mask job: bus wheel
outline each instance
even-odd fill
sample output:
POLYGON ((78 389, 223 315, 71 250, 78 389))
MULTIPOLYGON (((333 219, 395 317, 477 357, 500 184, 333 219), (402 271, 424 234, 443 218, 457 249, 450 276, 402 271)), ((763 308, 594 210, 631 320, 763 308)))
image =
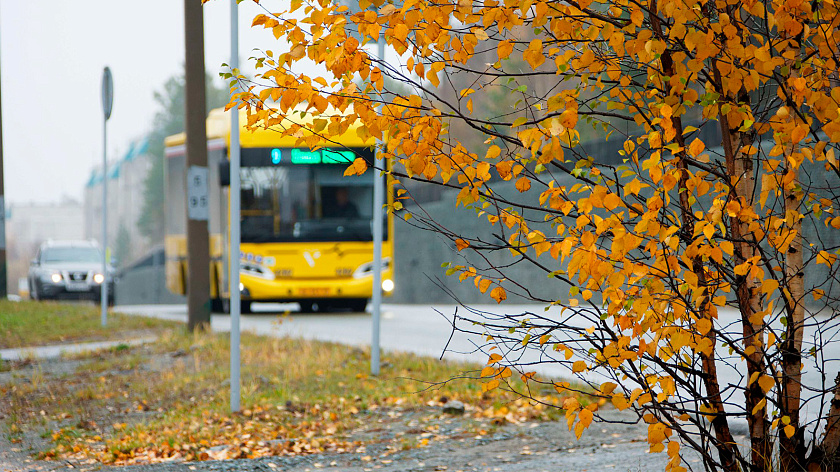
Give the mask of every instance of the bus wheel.
POLYGON ((222 312, 226 313, 229 311, 225 311, 225 309, 223 301, 221 298, 213 298, 215 299, 211 299, 211 311, 217 313, 222 312))
POLYGON ((355 312, 361 313, 365 312, 368 300, 363 298, 361 299, 353 299, 346 301, 345 305, 350 311, 355 312))
POLYGON ((319 303, 312 301, 300 301, 300 313, 313 313, 319 311, 319 303))
MULTIPOLYGON (((252 301, 240 300, 240 314, 252 314, 252 301)), ((222 312, 226 314, 230 314, 231 310, 230 298, 225 298, 221 300, 222 312)))

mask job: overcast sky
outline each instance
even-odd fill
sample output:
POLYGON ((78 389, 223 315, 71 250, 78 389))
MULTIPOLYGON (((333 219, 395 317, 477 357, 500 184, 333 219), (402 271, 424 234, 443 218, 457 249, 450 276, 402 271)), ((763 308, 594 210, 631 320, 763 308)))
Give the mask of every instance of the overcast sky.
MULTIPOLYGON (((181 72, 184 63, 183 4, 182 0, 0 0, 0 92, 2 96, 2 135, 5 166, 5 197, 9 203, 52 202, 67 196, 79 199, 92 167, 102 161, 102 113, 100 90, 103 67, 109 66, 113 74, 115 94, 112 116, 108 123, 108 158, 124 155, 132 141, 142 137, 149 129, 156 107, 152 94, 170 77, 181 72)), ((230 58, 229 41, 229 0, 212 0, 204 6, 206 68, 216 75, 230 58)), ((254 72, 247 62, 253 48, 275 48, 276 42, 269 32, 250 28, 251 20, 261 10, 250 1, 240 4, 240 59, 243 71, 254 72)))

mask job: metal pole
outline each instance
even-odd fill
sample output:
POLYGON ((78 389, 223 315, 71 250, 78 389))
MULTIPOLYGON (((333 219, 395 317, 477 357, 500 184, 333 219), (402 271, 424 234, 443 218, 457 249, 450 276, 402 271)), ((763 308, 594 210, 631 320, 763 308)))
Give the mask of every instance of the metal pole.
POLYGON ((8 294, 7 283, 7 266, 6 249, 5 226, 5 221, 6 213, 4 195, 4 180, 3 169, 4 165, 3 160, 2 131, 2 113, 0 109, 0 298, 6 298, 8 294))
MULTIPOLYGON (((379 157, 381 149, 384 143, 380 143, 375 154, 374 164, 373 227, 374 252, 373 271, 372 316, 371 367, 371 374, 375 376, 380 374, 380 331, 382 288, 381 289, 382 259, 383 222, 382 210, 384 203, 384 174, 381 178, 379 169, 383 161, 379 157)), ((378 55, 380 60, 384 60, 385 50, 385 38, 380 34, 378 41, 378 55)))
POLYGON ((110 69, 106 66, 103 71, 102 84, 101 88, 103 115, 103 144, 102 205, 103 209, 102 214, 102 275, 103 279, 100 286, 101 320, 101 325, 106 327, 107 321, 108 291, 109 276, 108 271, 108 249, 107 216, 108 199, 107 194, 107 122, 111 115, 113 103, 113 81, 110 69))
MULTIPOLYGON (((238 412, 240 408, 240 324, 241 299, 239 289, 240 243, 240 152, 239 111, 238 107, 233 107, 231 111, 230 152, 230 209, 229 213, 230 231, 230 244, 229 255, 230 267, 229 282, 231 327, 230 338, 230 385, 231 389, 230 408, 232 412, 238 412)), ((236 75, 238 67, 238 19, 237 0, 231 0, 231 53, 230 66, 236 75)))
MULTIPOLYGON (((186 113, 185 117, 187 169, 206 173, 207 166, 206 112, 203 14, 201 0, 184 0, 185 36, 186 113)), ((188 305, 188 329, 192 331, 210 327, 210 287, 209 242, 208 223, 204 216, 191 218, 188 199, 187 235, 188 285, 187 289, 188 305)), ((188 186, 195 182, 187 182, 188 186)))
POLYGON ((104 327, 107 323, 108 282, 107 259, 108 236, 107 231, 107 211, 108 207, 107 188, 107 182, 108 178, 107 171, 107 117, 103 122, 103 165, 102 188, 102 203, 103 207, 102 214, 102 273, 104 278, 102 282, 100 290, 101 316, 101 325, 104 327))

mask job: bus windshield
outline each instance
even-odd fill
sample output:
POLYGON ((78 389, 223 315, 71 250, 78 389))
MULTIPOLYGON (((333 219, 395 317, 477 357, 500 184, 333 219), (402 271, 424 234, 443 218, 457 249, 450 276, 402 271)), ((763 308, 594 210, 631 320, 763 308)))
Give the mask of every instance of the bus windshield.
POLYGON ((337 164, 254 166, 245 166, 240 169, 241 187, 241 242, 339 241, 372 241, 373 184, 374 172, 368 172, 361 176, 343 176, 347 163, 337 164))

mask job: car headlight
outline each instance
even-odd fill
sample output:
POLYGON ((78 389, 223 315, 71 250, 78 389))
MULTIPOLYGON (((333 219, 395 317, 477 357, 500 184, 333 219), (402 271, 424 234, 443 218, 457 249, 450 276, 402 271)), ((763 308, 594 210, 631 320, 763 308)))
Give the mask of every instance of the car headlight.
MULTIPOLYGON (((353 274, 353 278, 360 278, 372 275, 374 262, 368 262, 361 265, 355 270, 353 274)), ((390 270, 391 261, 391 257, 386 257, 382 259, 382 271, 390 270)))
POLYGON ((62 278, 62 275, 59 273, 53 273, 50 275, 50 279, 53 283, 57 283, 61 282, 62 278))
POLYGON ((382 289, 386 292, 390 292, 394 290, 395 286, 393 280, 389 279, 385 279, 382 283, 382 289))
POLYGON ((97 273, 93 276, 94 283, 100 284, 104 282, 105 278, 103 274, 97 273))

